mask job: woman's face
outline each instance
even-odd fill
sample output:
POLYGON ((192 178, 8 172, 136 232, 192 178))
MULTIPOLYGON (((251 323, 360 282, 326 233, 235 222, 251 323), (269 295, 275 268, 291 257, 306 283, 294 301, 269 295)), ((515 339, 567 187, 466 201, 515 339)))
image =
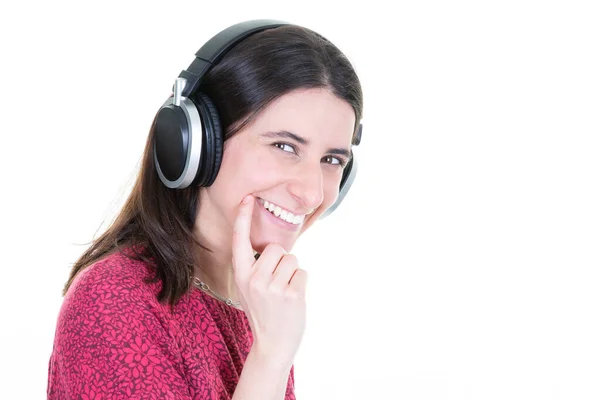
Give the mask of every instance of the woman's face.
POLYGON ((251 230, 251 241, 254 249, 261 253, 268 243, 278 243, 290 252, 298 237, 322 215, 336 200, 343 171, 343 165, 347 163, 355 121, 354 111, 350 105, 324 89, 303 89, 286 94, 273 102, 249 125, 225 142, 222 163, 216 180, 210 187, 201 189, 199 221, 202 231, 208 234, 213 233, 218 237, 230 237, 241 200, 250 193, 255 199, 251 230), (269 210, 265 208, 264 200, 269 210))

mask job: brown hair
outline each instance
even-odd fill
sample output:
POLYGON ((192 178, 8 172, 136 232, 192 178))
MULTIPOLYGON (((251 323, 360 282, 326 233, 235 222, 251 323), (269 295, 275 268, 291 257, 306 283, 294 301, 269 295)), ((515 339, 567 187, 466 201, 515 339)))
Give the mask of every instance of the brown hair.
MULTIPOLYGON (((350 62, 338 48, 321 36, 311 30, 297 26, 284 26, 256 33, 238 44, 205 75, 198 91, 208 95, 217 107, 226 141, 255 118, 257 114, 277 98, 296 89, 325 88, 351 105, 356 114, 355 135, 362 116, 362 92, 359 80, 350 62)), ((135 251, 130 257, 151 262, 155 267, 156 273, 151 282, 161 281, 162 287, 157 300, 174 305, 190 288, 190 276, 195 264, 195 245, 211 251, 196 240, 193 233, 199 202, 199 188, 191 187, 181 190, 169 189, 163 185, 158 177, 153 160, 154 121, 147 139, 140 169, 131 192, 112 225, 100 237, 96 238, 73 266, 68 280, 63 291, 64 296, 79 271, 114 252, 130 247, 135 251)))

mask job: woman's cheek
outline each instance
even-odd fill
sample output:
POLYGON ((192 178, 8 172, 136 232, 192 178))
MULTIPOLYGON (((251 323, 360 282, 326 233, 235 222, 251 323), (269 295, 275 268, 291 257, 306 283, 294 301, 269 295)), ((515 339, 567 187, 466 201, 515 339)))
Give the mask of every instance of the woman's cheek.
POLYGON ((274 179, 281 175, 285 174, 284 166, 280 163, 278 163, 270 157, 264 157, 259 159, 257 163, 255 173, 258 171, 260 176, 261 180, 274 179))

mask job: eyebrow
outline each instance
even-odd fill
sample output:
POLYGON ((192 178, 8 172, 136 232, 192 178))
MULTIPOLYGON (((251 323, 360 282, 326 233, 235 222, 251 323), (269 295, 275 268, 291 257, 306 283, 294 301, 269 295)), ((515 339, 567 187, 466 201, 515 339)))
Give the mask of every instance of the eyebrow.
MULTIPOLYGON (((310 144, 309 140, 289 131, 282 130, 280 131, 267 132, 261 135, 263 136, 273 138, 285 138, 290 139, 302 145, 306 146, 310 144)), ((327 153, 345 156, 348 160, 351 156, 350 150, 342 148, 328 148, 327 153)))

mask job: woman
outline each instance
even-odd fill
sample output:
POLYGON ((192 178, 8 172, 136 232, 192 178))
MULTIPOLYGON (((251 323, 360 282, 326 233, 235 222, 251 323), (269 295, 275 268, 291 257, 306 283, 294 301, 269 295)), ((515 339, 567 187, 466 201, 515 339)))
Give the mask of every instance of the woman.
POLYGON ((305 292, 307 275, 290 252, 297 238, 321 217, 334 209, 350 186, 353 160, 350 146, 361 139, 362 93, 358 78, 345 56, 330 42, 306 28, 263 20, 240 23, 216 35, 197 54, 195 62, 176 79, 174 94, 158 112, 148 138, 138 178, 124 206, 113 223, 75 263, 65 289, 49 366, 48 399, 84 398, 237 399, 295 399, 293 361, 305 329, 305 292))

